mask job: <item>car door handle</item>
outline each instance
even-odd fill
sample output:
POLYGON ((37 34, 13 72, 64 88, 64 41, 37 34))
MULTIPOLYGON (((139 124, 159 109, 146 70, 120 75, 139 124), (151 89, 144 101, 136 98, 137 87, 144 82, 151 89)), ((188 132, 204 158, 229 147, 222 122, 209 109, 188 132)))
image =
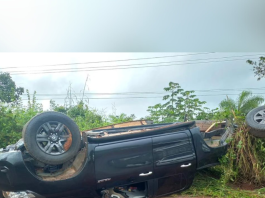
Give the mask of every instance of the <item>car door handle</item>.
POLYGON ((1 166, 3 167, 0 167, 0 172, 6 173, 7 172, 8 172, 9 169, 5 166, 1 166))
POLYGON ((187 164, 184 164, 180 166, 183 168, 191 166, 191 163, 187 164))
POLYGON ((140 176, 147 176, 152 174, 152 171, 151 171, 147 173, 142 173, 138 175, 140 176))

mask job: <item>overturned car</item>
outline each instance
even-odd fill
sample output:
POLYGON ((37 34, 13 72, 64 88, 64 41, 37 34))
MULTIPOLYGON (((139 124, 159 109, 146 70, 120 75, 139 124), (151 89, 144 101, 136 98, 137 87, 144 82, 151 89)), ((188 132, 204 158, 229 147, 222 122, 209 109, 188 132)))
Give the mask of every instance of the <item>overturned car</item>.
MULTIPOLYGON (((210 121, 195 121, 180 123, 154 124, 148 121, 141 121, 130 123, 125 123, 115 126, 104 127, 88 131, 80 132, 75 122, 65 115, 57 112, 44 112, 32 118, 23 128, 23 138, 14 145, 11 145, 0 151, 0 188, 5 198, 20 197, 63 197, 67 198, 74 197, 114 197, 118 198, 139 197, 158 197, 187 189, 191 186, 196 171, 219 164, 218 159, 225 154, 228 146, 226 141, 233 133, 234 125, 227 126, 225 122, 214 123, 210 121)), ((251 111, 247 117, 247 122, 253 129, 254 133, 258 133, 258 137, 264 137, 263 133, 265 126, 265 107, 260 107, 251 111)))

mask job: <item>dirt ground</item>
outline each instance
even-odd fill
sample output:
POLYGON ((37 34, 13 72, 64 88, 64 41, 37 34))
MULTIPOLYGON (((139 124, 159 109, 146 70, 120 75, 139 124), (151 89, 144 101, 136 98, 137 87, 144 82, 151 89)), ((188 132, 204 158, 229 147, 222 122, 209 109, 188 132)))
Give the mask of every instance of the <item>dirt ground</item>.
POLYGON ((193 197, 188 196, 176 195, 175 195, 173 196, 169 197, 171 196, 167 197, 162 197, 165 198, 175 198, 173 197, 180 198, 212 198, 208 196, 195 196, 197 197, 191 196, 193 197))
POLYGON ((234 189, 249 190, 253 190, 261 188, 261 187, 253 185, 255 184, 247 183, 241 183, 239 184, 235 184, 231 185, 234 189))

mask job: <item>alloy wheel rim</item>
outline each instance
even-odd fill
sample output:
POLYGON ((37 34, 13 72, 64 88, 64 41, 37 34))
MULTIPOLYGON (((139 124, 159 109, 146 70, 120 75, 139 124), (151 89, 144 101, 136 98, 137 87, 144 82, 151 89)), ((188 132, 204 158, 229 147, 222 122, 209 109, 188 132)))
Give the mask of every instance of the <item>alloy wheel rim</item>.
POLYGON ((254 116, 254 121, 259 124, 264 125, 265 125, 265 109, 263 110, 261 110, 257 112, 254 116))
POLYGON ((45 153, 49 155, 60 155, 66 152, 71 147, 72 143, 72 135, 69 129, 63 124, 59 122, 54 121, 50 121, 41 125, 37 131, 37 133, 35 137, 37 144, 41 150, 45 153))

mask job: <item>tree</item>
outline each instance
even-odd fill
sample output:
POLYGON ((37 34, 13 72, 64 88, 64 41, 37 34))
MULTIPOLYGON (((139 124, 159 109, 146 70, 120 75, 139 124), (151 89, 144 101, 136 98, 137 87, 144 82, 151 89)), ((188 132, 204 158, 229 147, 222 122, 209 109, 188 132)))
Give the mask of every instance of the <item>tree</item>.
POLYGON ((14 102, 18 100, 21 94, 22 95, 24 92, 24 88, 20 87, 16 87, 16 85, 14 81, 12 79, 9 73, 4 73, 0 72, 0 102, 9 103, 14 102))
POLYGON ((205 101, 201 101, 194 95, 194 91, 184 91, 178 83, 170 82, 168 87, 164 88, 165 91, 169 92, 171 92, 163 97, 163 99, 167 102, 163 104, 157 104, 153 106, 149 106, 147 111, 151 114, 146 118, 151 119, 156 123, 170 122, 183 121, 191 120, 195 118, 196 118, 197 114, 203 111, 203 107, 202 106, 206 103, 205 101))
POLYGON ((212 109, 211 109, 207 107, 203 107, 202 110, 203 111, 198 112, 198 113, 195 118, 195 120, 211 120, 215 119, 216 115, 218 114, 219 110, 218 108, 212 109))
POLYGON ((177 99, 176 99, 183 90, 179 84, 179 83, 170 82, 169 85, 169 87, 165 87, 164 90, 168 92, 170 92, 170 94, 164 96, 163 99, 164 100, 168 100, 165 104, 161 105, 165 108, 165 111, 162 113, 166 114, 166 117, 170 118, 175 120, 177 118, 176 109, 176 105, 177 99))
POLYGON ((190 120, 194 119, 194 118, 197 114, 198 113, 203 111, 202 106, 202 105, 206 103, 205 101, 200 101, 197 97, 196 99, 196 95, 192 94, 195 92, 193 91, 184 91, 182 92, 181 93, 182 97, 178 97, 178 99, 176 102, 178 114, 179 119, 185 121, 183 122, 190 120))
POLYGON ((159 102, 159 104, 157 104, 153 106, 149 106, 147 110, 150 114, 150 116, 145 118, 145 119, 152 120, 153 120, 154 123, 164 122, 166 116, 165 115, 165 109, 163 104, 162 106, 159 102))
POLYGON ((262 96, 258 96, 252 95, 252 92, 248 91, 244 91, 240 93, 238 98, 235 100, 228 98, 220 102, 219 107, 220 105, 221 114, 226 118, 231 120, 232 119, 235 117, 242 117, 244 118, 250 110, 257 107, 263 103, 264 102, 264 98, 262 96))
POLYGON ((253 69, 255 76, 258 76, 258 79, 256 80, 260 80, 260 79, 265 77, 265 57, 260 57, 259 63, 255 62, 257 61, 247 60, 247 64, 248 63, 251 65, 253 65, 253 69))

